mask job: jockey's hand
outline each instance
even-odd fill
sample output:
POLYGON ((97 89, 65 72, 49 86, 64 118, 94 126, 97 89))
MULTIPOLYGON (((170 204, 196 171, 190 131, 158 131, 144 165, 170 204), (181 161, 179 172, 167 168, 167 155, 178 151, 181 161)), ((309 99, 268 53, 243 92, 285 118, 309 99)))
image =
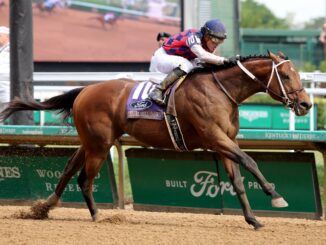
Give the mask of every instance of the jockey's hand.
POLYGON ((237 61, 240 60, 240 55, 236 55, 238 56, 233 56, 225 59, 224 63, 227 64, 237 65, 237 61))

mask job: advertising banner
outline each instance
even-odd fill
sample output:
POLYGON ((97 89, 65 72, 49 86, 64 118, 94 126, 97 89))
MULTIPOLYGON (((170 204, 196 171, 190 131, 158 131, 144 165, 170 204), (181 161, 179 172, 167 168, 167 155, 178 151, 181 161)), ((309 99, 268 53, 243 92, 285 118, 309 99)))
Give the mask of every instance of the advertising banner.
MULTIPOLYGON (((38 148, 34 149, 18 148, 15 150, 1 149, 0 166, 0 199, 11 200, 31 200, 44 199, 53 193, 60 178, 63 172, 65 165, 69 158, 76 149, 70 149, 50 148, 44 149, 38 148)), ((113 199, 111 185, 109 179, 107 162, 105 162, 101 170, 95 179, 93 187, 93 193, 95 201, 100 204, 104 204, 113 203, 113 199)), ((85 203, 81 191, 77 183, 77 177, 79 173, 69 181, 60 201, 64 202, 75 203, 81 202, 85 203)))
MULTIPOLYGON (((240 128, 245 129, 266 129, 285 130, 289 129, 290 113, 289 109, 285 108, 283 105, 269 104, 264 105, 260 104, 244 104, 240 106, 239 112, 240 124, 240 128)), ((306 115, 299 117, 295 115, 295 128, 301 130, 310 130, 310 113, 306 115)), ((314 125, 317 125, 317 109, 315 105, 314 112, 314 125)))
MULTIPOLYGON (((204 212, 213 212, 218 213, 233 210, 242 211, 234 189, 225 171, 221 161, 213 152, 191 152, 183 153, 167 151, 136 149, 128 149, 126 153, 129 169, 134 202, 134 208, 143 209, 174 209, 191 209, 196 210, 200 209, 204 212)), ((317 218, 321 217, 321 208, 319 190, 313 154, 307 153, 253 153, 249 153, 257 162, 260 169, 267 179, 286 200, 289 204, 288 208, 279 209, 271 207, 271 198, 265 195, 257 181, 248 171, 241 167, 241 172, 243 181, 249 201, 253 210, 274 215, 287 216, 287 215, 317 218)))

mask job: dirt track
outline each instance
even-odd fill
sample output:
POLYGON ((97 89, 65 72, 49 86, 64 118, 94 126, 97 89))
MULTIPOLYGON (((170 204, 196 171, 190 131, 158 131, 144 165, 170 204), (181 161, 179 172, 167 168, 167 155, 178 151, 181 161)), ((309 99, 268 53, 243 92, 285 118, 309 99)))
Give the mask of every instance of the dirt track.
MULTIPOLYGON (((161 31, 172 33, 177 33, 180 29, 180 27, 151 22, 144 18, 132 19, 120 18, 114 26, 107 25, 105 30, 99 21, 93 18, 100 15, 95 13, 56 8, 51 14, 44 12, 42 13, 34 7, 33 12, 34 44, 34 61, 86 61, 90 62, 99 61, 134 61, 149 62, 153 52, 157 49, 156 34, 161 31)), ((9 25, 9 0, 6 0, 7 5, 0 10, 0 25, 9 25)))
POLYGON ((301 219, 271 218, 258 218, 266 226, 258 231, 254 231, 250 226, 246 224, 242 216, 215 215, 170 213, 144 212, 130 210, 100 210, 100 222, 92 222, 87 209, 57 208, 49 213, 49 220, 33 220, 17 218, 21 210, 27 211, 29 207, 0 206, 0 230, 1 244, 117 244, 179 244, 206 244, 280 244, 326 244, 326 221, 316 221, 301 219))

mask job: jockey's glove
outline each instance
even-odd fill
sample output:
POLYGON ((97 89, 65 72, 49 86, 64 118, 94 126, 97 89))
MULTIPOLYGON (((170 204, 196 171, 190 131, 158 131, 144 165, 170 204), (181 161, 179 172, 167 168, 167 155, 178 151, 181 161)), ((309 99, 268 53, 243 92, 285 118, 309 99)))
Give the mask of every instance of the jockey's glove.
POLYGON ((235 55, 237 56, 228 57, 230 58, 225 58, 225 59, 224 63, 227 64, 237 65, 237 61, 240 60, 240 55, 235 55))

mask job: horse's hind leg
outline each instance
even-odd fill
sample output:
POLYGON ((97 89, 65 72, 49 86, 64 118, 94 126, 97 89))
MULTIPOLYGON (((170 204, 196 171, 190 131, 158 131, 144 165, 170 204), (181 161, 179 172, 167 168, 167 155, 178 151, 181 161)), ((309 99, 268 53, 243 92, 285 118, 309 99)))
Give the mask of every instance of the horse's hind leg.
POLYGON ((85 158, 85 153, 84 149, 81 147, 76 151, 75 151, 68 161, 67 165, 65 167, 62 175, 58 183, 54 193, 47 199, 49 205, 53 206, 56 205, 64 190, 70 180, 77 172, 82 166, 84 164, 85 158))
POLYGON ((236 192, 242 208, 245 219, 248 224, 253 225, 256 230, 262 227, 263 227, 263 225, 257 221, 251 209, 249 201, 248 201, 244 186, 241 175, 239 165, 235 163, 231 160, 224 157, 223 162, 224 166, 226 170, 234 188, 235 192, 236 192))
POLYGON ((38 218, 47 218, 49 210, 55 207, 57 204, 66 186, 72 177, 81 167, 84 163, 85 157, 85 152, 84 150, 81 146, 79 149, 75 151, 68 161, 65 167, 62 175, 58 183, 54 193, 49 196, 45 202, 40 204, 36 203, 32 208, 32 209, 34 213, 38 212, 38 218))
POLYGON ((100 152, 96 151, 97 152, 88 152, 87 151, 85 164, 78 178, 78 183, 81 189, 82 193, 87 205, 92 217, 93 221, 97 221, 97 215, 98 211, 93 196, 92 192, 93 190, 93 185, 94 179, 100 170, 101 167, 103 162, 107 157, 108 150, 104 149, 100 152))

